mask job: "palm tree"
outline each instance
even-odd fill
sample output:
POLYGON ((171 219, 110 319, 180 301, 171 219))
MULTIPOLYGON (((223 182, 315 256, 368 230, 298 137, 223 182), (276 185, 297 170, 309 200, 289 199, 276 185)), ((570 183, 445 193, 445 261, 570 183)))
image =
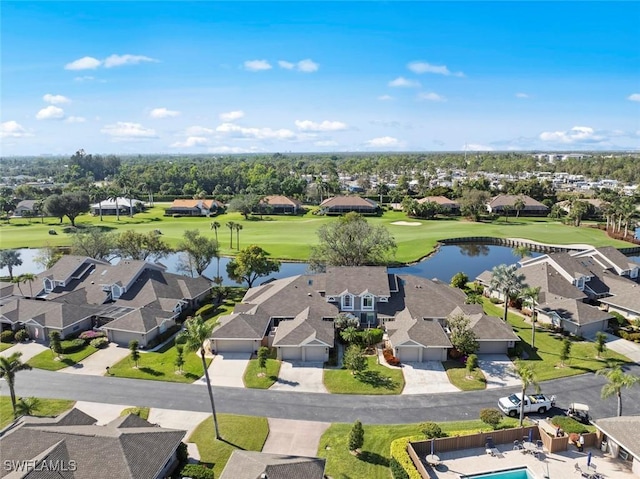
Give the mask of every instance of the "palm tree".
POLYGON ((178 338, 176 343, 183 344, 186 350, 192 352, 200 351, 200 354, 210 401, 214 425, 216 439, 221 439, 220 435, 213 394, 206 361, 205 356, 205 342, 209 340, 213 329, 217 324, 217 320, 213 322, 204 322, 206 321, 199 315, 185 321, 185 328, 178 338))
MULTIPOLYGON (((218 230, 221 226, 219 222, 215 221, 214 220, 211 224, 211 229, 213 229, 215 233, 215 236, 216 242, 219 246, 218 235, 218 230)), ((217 281, 220 276, 220 256, 219 253, 216 257, 217 261, 217 268, 216 279, 217 281)))
POLYGON ((541 287, 527 287, 522 290, 521 296, 524 301, 531 309, 532 333, 532 341, 531 346, 535 351, 535 331, 537 319, 537 313, 536 308, 538 301, 541 287))
POLYGON ((513 371, 521 380, 522 394, 520 405, 520 427, 523 427, 524 415, 524 401, 526 394, 526 390, 531 386, 535 387, 537 393, 540 388, 537 380, 536 375, 532 365, 521 360, 517 360, 514 364, 513 371))
POLYGON ((626 373, 622 370, 621 366, 616 364, 608 368, 599 370, 595 373, 606 377, 609 382, 602 387, 601 394, 602 399, 605 399, 615 394, 617 398, 617 415, 618 417, 622 416, 622 402, 621 391, 623 387, 628 389, 639 383, 640 383, 640 377, 626 373))
POLYGON ((507 315, 509 300, 510 296, 515 293, 519 293, 524 286, 524 275, 520 273, 517 273, 517 264, 510 265, 503 264, 495 266, 492 270, 492 275, 490 283, 490 290, 497 291, 502 294, 504 302, 504 309, 503 320, 507 322, 507 315))
POLYGON ((125 175, 121 175, 116 179, 116 183, 119 188, 121 188, 122 194, 129 198, 129 208, 130 212, 129 216, 133 218, 133 207, 131 191, 131 182, 125 175))
POLYGON ((20 398, 16 405, 16 416, 33 416, 35 412, 39 409, 40 405, 40 400, 35 397, 31 397, 27 398, 20 398))
POLYGON ((236 223, 234 227, 236 231, 236 236, 237 242, 236 246, 239 251, 239 234, 241 229, 242 231, 243 227, 241 224, 237 223, 236 223))
POLYGON ((527 256, 531 253, 530 248, 525 245, 519 245, 515 247, 514 247, 512 251, 515 257, 516 256, 520 257, 520 259, 522 259, 527 256))
POLYGON ((10 281, 12 284, 16 284, 18 286, 20 293, 21 296, 24 296, 24 294, 21 288, 22 281, 20 276, 15 276, 15 277, 10 280, 10 281))
POLYGON ((235 222, 231 221, 230 221, 226 223, 226 225, 230 230, 230 248, 233 248, 233 242, 232 244, 233 238, 233 232, 235 228, 235 222))
POLYGON ((216 242, 218 242, 218 230, 220 227, 221 226, 219 222, 215 221, 214 220, 211 224, 211 229, 213 229, 215 234, 216 242))
POLYGON ((21 361, 22 352, 16 352, 7 357, 0 356, 0 378, 5 378, 9 388, 14 417, 15 419, 17 416, 15 390, 15 375, 19 372, 25 370, 32 370, 31 366, 21 361))
POLYGON ((520 217, 519 216, 520 211, 524 209, 525 207, 525 203, 523 198, 522 197, 518 197, 514 202, 514 208, 516 211, 516 218, 520 217))

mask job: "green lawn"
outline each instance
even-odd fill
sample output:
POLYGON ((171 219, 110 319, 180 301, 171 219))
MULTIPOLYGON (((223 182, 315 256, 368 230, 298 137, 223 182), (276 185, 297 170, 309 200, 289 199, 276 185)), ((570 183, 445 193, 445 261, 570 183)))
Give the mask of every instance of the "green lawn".
MULTIPOLYGON (((26 362, 34 368, 43 369, 53 371, 59 370, 68 367, 73 366, 97 351, 97 349, 90 345, 86 345, 80 350, 76 352, 68 354, 62 354, 61 359, 57 359, 55 354, 51 350, 43 351, 26 362)), ((62 341, 64 346, 65 341, 62 341)))
POLYGON ((148 407, 131 407, 123 410, 120 414, 121 417, 128 416, 126 415, 133 414, 137 415, 141 418, 147 420, 150 412, 150 408, 148 407))
MULTIPOLYGON (((199 355, 195 353, 184 352, 185 363, 183 366, 183 374, 178 374, 174 364, 177 353, 176 346, 172 344, 162 352, 141 352, 140 356, 139 365, 137 369, 133 367, 133 363, 128 356, 111 367, 109 371, 112 376, 128 378, 176 382, 191 383, 203 376, 204 374, 201 360, 199 355)), ((211 363, 211 359, 207 359, 207 365, 211 363)))
MULTIPOLYGON (((607 367, 607 361, 620 362, 629 362, 628 358, 609 350, 604 354, 602 359, 598 359, 594 343, 587 341, 574 340, 569 359, 562 368, 559 358, 563 337, 556 334, 536 329, 535 341, 536 351, 531 346, 531 324, 526 322, 518 314, 508 313, 508 320, 516 333, 522 340, 521 344, 528 357, 528 361, 533 365, 538 380, 542 381, 597 371, 607 367)), ((503 311, 503 306, 493 304, 485 298, 484 309, 487 314, 495 316, 502 317, 503 311)))
POLYGON ((258 359, 252 359, 247 367, 244 374, 243 381, 246 388, 267 389, 273 385, 278 378, 281 362, 275 359, 267 359, 266 371, 260 370, 258 359))
POLYGON ((449 360, 442 363, 443 364, 450 382, 459 389, 465 391, 478 390, 482 390, 486 388, 486 379, 480 369, 476 368, 471 377, 467 377, 467 373, 465 365, 458 361, 449 360))
POLYGON ((0 343, 0 352, 1 352, 13 346, 15 344, 9 343, 0 343))
POLYGON ((401 369, 391 369, 377 364, 377 356, 367 356, 368 368, 367 370, 355 376, 349 370, 343 369, 324 369, 324 382, 325 386, 330 393, 337 394, 358 394, 387 395, 400 394, 404 386, 404 378, 401 369))
MULTIPOLYGON (((226 213, 215 218, 176 218, 162 216, 168 204, 157 203, 155 207, 132 217, 122 216, 118 222, 114 216, 105 216, 103 221, 87 214, 79 216, 75 224, 79 226, 99 225, 109 231, 123 231, 130 228, 142 233, 158 229, 170 246, 177 247, 185 229, 198 229, 209 238, 215 234, 210 228, 211 221, 218 221, 221 225, 217 233, 223 255, 235 255, 237 251, 230 248, 230 231, 225 224, 231 220, 244 226, 240 236, 241 248, 250 244, 258 244, 274 257, 289 260, 307 260, 311 246, 317 243, 316 231, 320 226, 335 221, 335 217, 317 216, 308 213, 303 216, 267 216, 246 220, 238 213, 226 213)), ((508 223, 501 219, 491 222, 473 223, 460 218, 433 220, 410 220, 404 213, 388 211, 380 217, 367 218, 372 225, 385 225, 395 238, 398 245, 396 260, 400 262, 416 261, 432 252, 439 239, 474 236, 513 237, 530 239, 541 242, 562 244, 575 243, 585 243, 597 246, 610 245, 618 247, 630 246, 630 244, 608 238, 604 232, 595 228, 567 226, 548 218, 512 218, 508 223), (398 221, 418 222, 420 226, 404 226, 391 224, 398 221)), ((71 244, 71 235, 62 231, 70 224, 66 218, 61 226, 57 219, 46 218, 44 223, 34 220, 30 223, 28 219, 12 219, 10 223, 3 222, 0 226, 0 234, 3 239, 3 248, 41 247, 46 244, 53 246, 67 246, 71 244), (48 230, 55 230, 58 234, 50 235, 48 230)))
POLYGON ((233 450, 238 449, 254 451, 261 451, 269 432, 267 418, 226 414, 217 415, 222 440, 216 440, 212 418, 203 421, 194 431, 188 441, 197 444, 202 463, 214 464, 214 478, 220 476, 233 450))
MULTIPOLYGON (((56 416, 71 408, 75 402, 70 400, 52 399, 39 398, 40 406, 34 415, 39 417, 56 416)), ((13 420, 13 414, 10 397, 8 396, 0 396, 0 429, 3 428, 13 420)))
MULTIPOLYGON (((319 445, 318 456, 327 458, 326 474, 337 479, 361 478, 374 479, 387 479, 391 476, 388 467, 390 456, 390 445, 393 440, 403 437, 420 435, 419 424, 397 425, 364 425, 365 437, 362 453, 356 457, 348 451, 347 443, 352 424, 332 424, 323 435, 319 445)), ((474 434, 481 430, 490 431, 490 427, 478 420, 460 422, 438 423, 444 432, 450 435, 474 434)), ((501 424, 502 428, 516 426, 518 421, 511 418, 505 418, 501 424)))
POLYGON ((206 320, 207 324, 214 322, 221 316, 229 314, 232 312, 236 304, 242 301, 242 299, 248 288, 236 287, 231 287, 231 292, 229 296, 215 309, 213 316, 212 316, 206 320))

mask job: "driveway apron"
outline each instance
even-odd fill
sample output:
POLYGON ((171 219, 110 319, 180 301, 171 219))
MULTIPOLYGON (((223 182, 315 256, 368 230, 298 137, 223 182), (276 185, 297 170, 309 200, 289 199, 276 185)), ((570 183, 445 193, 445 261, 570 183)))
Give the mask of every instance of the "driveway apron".
MULTIPOLYGON (((250 353, 220 353, 214 357, 208 369, 210 379, 213 386, 222 386, 229 387, 244 388, 243 376, 250 359, 250 353)), ((205 376, 194 382, 194 384, 206 385, 205 376)))
POLYGON ((507 355, 495 354, 488 354, 484 355, 478 355, 478 366, 484 374, 487 382, 485 387, 488 389, 512 386, 520 386, 521 382, 517 375, 513 371, 513 362, 509 359, 507 355))
POLYGON ((427 361, 425 362, 411 362, 403 363, 402 369, 405 380, 405 386, 401 394, 405 395, 416 394, 454 392, 459 392, 458 388, 451 384, 442 363, 438 361, 427 361))
POLYGON ((0 356, 6 357, 10 356, 16 352, 21 352, 22 354, 20 359, 22 362, 26 362, 30 359, 43 351, 49 350, 45 345, 31 341, 33 342, 22 343, 18 343, 0 353, 0 356))
POLYGON ((108 347, 97 351, 82 361, 73 366, 62 369, 61 372, 75 374, 94 375, 101 376, 106 373, 106 368, 112 366, 129 355, 129 348, 120 347, 115 343, 110 343, 108 347))
POLYGON ((282 361, 278 379, 271 387, 270 390, 307 392, 328 393, 323 383, 323 363, 319 362, 294 362, 282 361))
POLYGON ((291 455, 313 457, 317 456, 320 439, 322 435, 330 425, 330 423, 322 422, 281 419, 268 418, 269 430, 269 434, 262 450, 266 453, 291 455))

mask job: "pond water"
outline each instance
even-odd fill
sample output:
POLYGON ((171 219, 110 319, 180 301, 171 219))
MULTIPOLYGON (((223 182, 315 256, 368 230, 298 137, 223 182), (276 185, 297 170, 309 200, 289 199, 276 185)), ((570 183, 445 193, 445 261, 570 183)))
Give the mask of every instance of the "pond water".
MULTIPOLYGON (((476 244, 469 243, 462 245, 451 245, 443 246, 434 254, 415 264, 396 268, 389 268, 393 272, 403 274, 411 274, 431 279, 437 278, 448 283, 456 273, 463 271, 472 280, 485 270, 489 270, 499 264, 512 264, 520 258, 514 255, 511 247, 476 244)), ((26 273, 40 273, 45 269, 34 261, 40 250, 36 249, 20 249, 22 265, 14 269, 14 275, 26 273)), ((282 278, 307 272, 308 263, 282 263, 280 271, 270 276, 272 278, 282 278)), ((181 253, 174 253, 158 261, 166 266, 168 271, 174 273, 179 273, 181 253)), ((238 285, 234 281, 230 280, 226 274, 226 266, 231 258, 221 258, 219 262, 219 271, 224 280, 223 285, 238 285)), ((217 263, 215 259, 203 274, 211 279, 217 275, 217 263)), ((8 275, 8 270, 4 268, 0 270, 0 275, 8 275)), ((257 285, 267 278, 259 278, 257 285)), ((542 253, 532 253, 534 257, 542 253)))

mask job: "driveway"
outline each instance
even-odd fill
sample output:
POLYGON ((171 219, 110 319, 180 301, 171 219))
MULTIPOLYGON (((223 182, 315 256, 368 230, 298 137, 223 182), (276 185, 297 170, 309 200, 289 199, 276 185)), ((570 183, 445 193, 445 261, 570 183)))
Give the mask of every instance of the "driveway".
POLYGON ((43 351, 49 350, 45 345, 32 341, 30 342, 22 343, 18 343, 0 353, 0 356, 8 357, 16 352, 21 352, 22 354, 20 359, 22 362, 26 362, 30 359, 43 351))
MULTIPOLYGON (((213 386, 222 386, 229 387, 244 388, 243 376, 249 362, 251 353, 218 353, 213 359, 208 369, 210 379, 213 386)), ((207 385, 204 376, 193 384, 207 385)))
POLYGON ((330 425, 330 423, 322 422, 281 419, 268 418, 269 430, 269 434, 261 452, 268 453, 290 455, 313 457, 317 456, 320 439, 322 435, 330 425))
POLYGON ((187 442, 193 432, 200 423, 207 419, 211 418, 211 413, 186 411, 155 408, 151 408, 148 419, 152 424, 157 424, 164 428, 182 430, 186 430, 186 434, 183 440, 187 446, 188 454, 191 462, 200 460, 200 453, 195 443, 187 442))
POLYGON ((97 425, 104 425, 119 417, 122 411, 130 407, 125 405, 100 403, 96 402, 81 401, 77 401, 74 406, 76 408, 91 416, 97 420, 97 425))
POLYGON ((289 391, 305 392, 324 393, 328 392, 323 383, 323 362, 294 362, 282 361, 278 379, 271 387, 270 390, 289 391))
POLYGON ((486 387, 488 389, 513 386, 520 386, 521 382, 517 375, 512 371, 513 363, 505 354, 483 354, 478 356, 478 366, 484 374, 487 382, 486 387))
POLYGON ((110 343, 108 347, 97 351, 82 361, 73 366, 62 369, 61 372, 75 374, 94 375, 101 376, 105 374, 106 368, 112 366, 129 355, 128 348, 118 346, 116 343, 110 343))
POLYGON ((424 362, 411 362, 403 363, 402 369, 405 381, 405 386, 401 394, 416 394, 435 393, 458 392, 458 388, 451 384, 444 368, 440 361, 428 361, 424 362))
MULTIPOLYGON (((640 364, 640 345, 630 341, 623 339, 611 334, 605 333, 607 336, 606 347, 611 350, 627 357, 632 361, 640 364)), ((591 341, 595 341, 595 335, 589 338, 591 341)))

